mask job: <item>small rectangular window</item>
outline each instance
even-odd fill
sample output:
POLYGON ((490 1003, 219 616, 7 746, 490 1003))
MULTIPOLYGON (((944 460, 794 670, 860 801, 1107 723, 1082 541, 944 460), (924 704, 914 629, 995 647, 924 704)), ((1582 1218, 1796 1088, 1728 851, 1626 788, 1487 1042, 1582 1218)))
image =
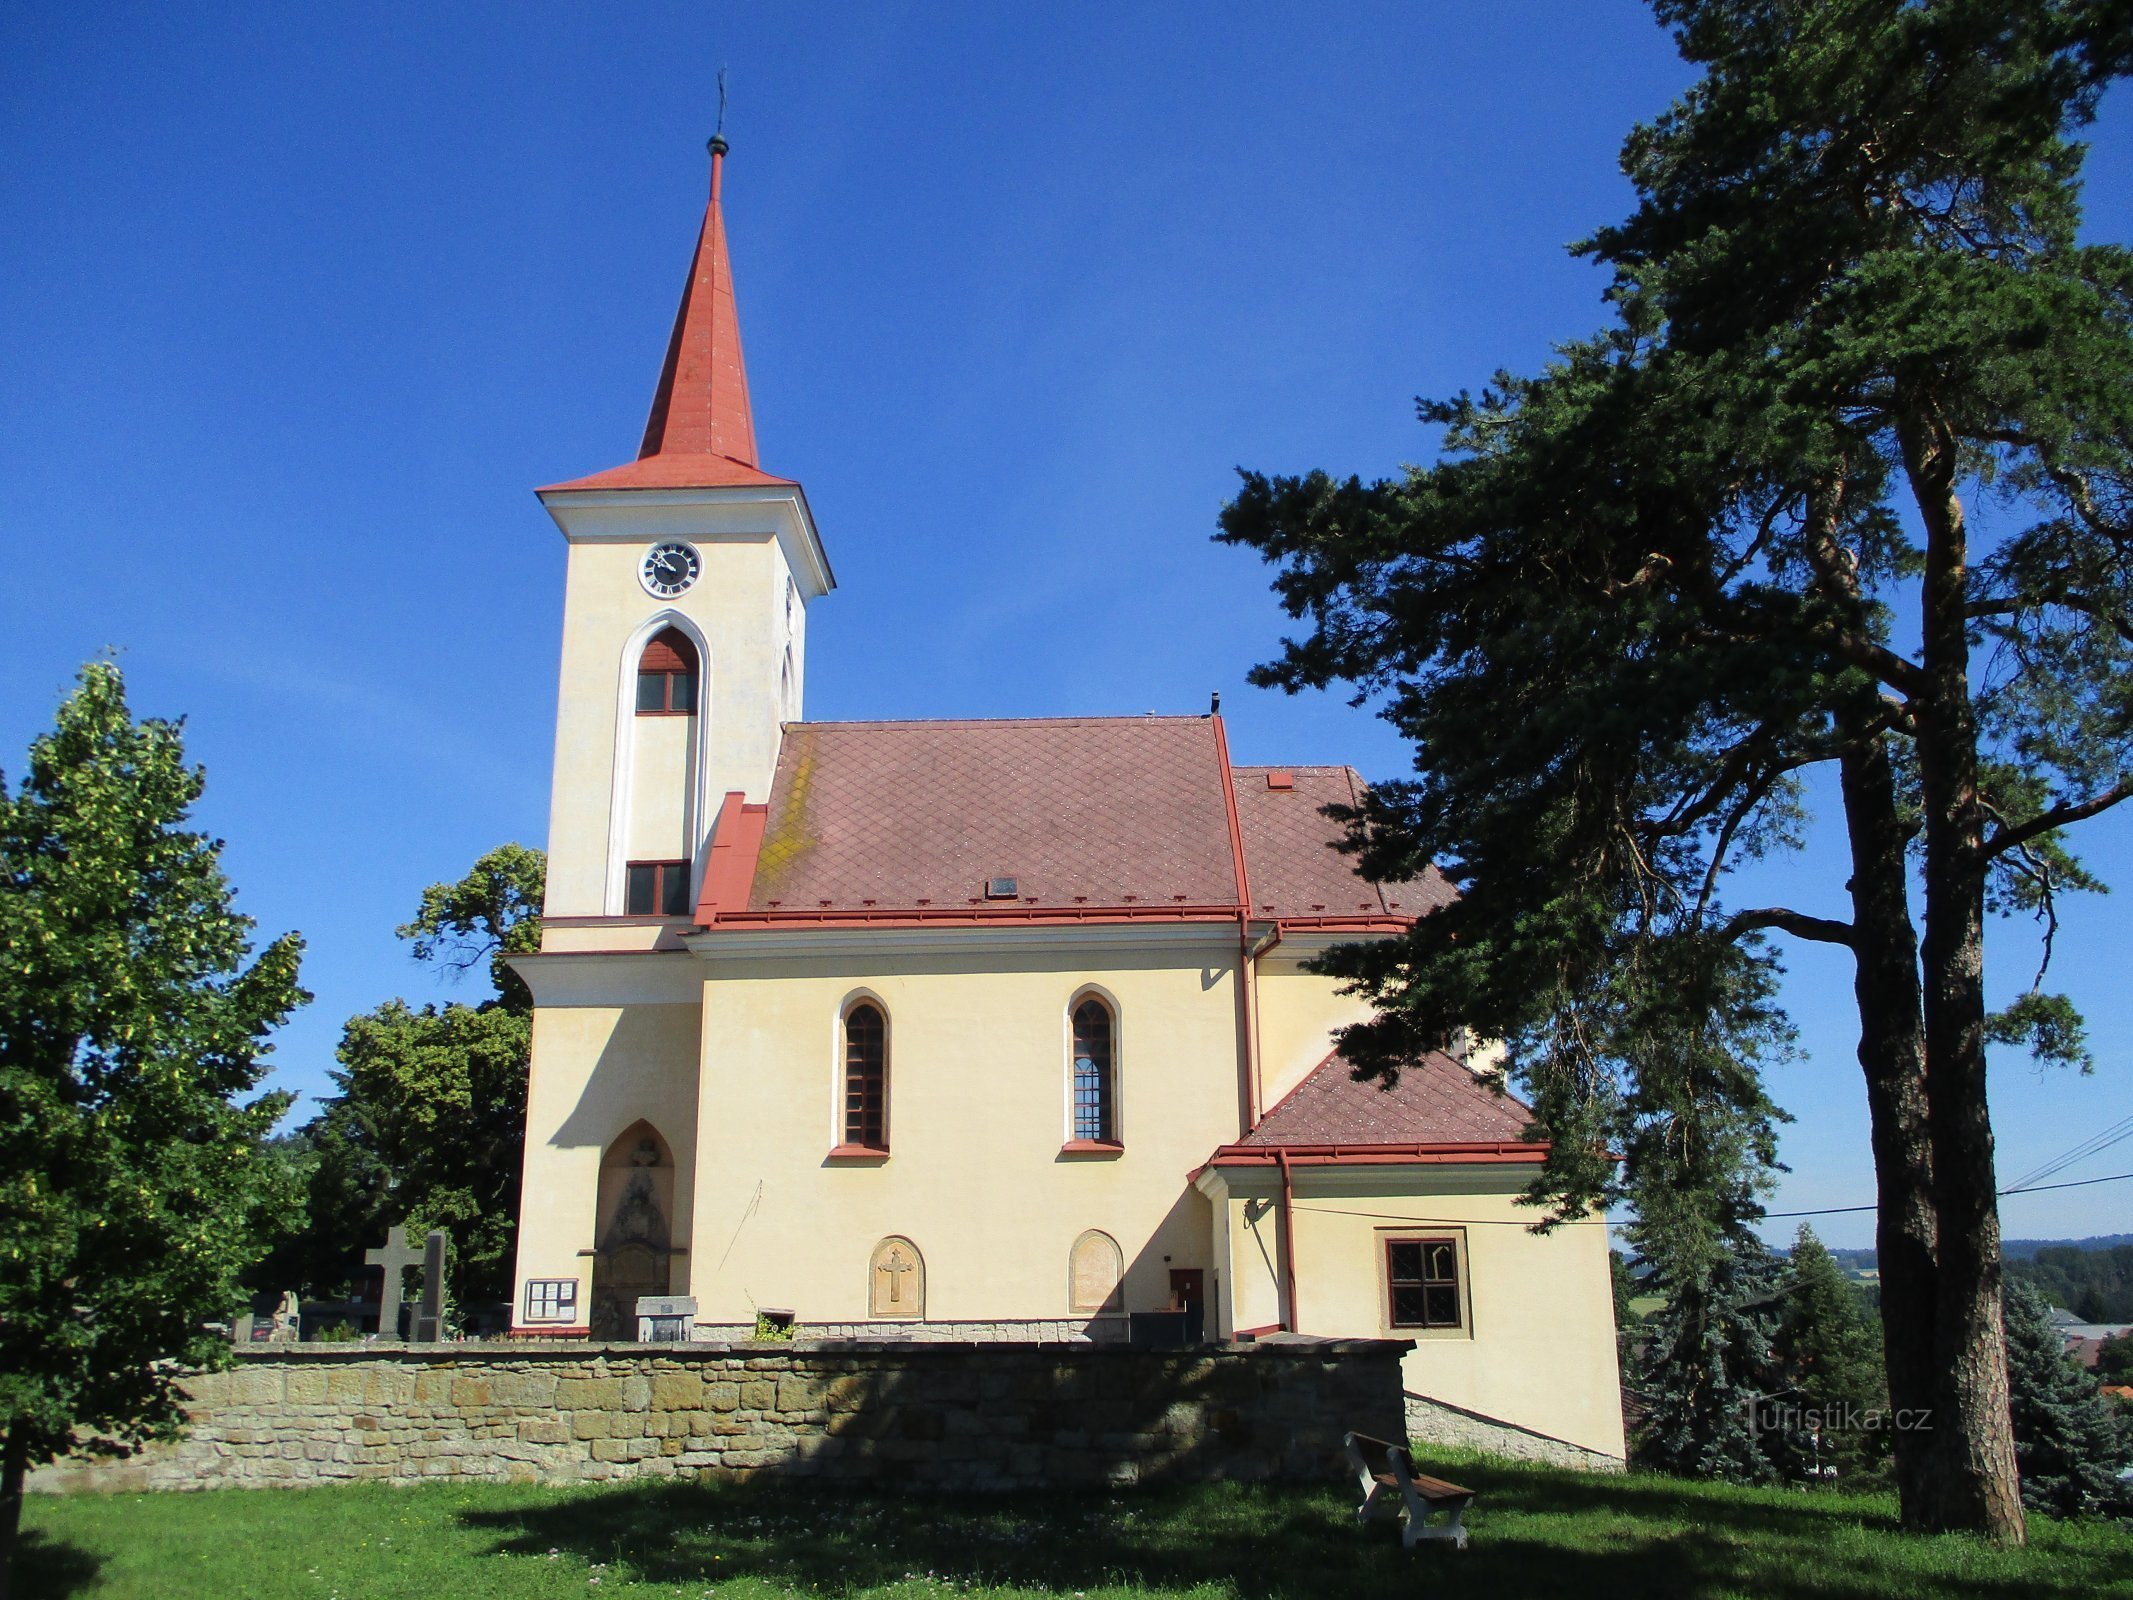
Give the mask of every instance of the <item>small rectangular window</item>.
POLYGON ((1457 1242, 1448 1238, 1396 1238, 1385 1241, 1389 1325, 1395 1328, 1458 1328, 1463 1325, 1457 1242))
POLYGON ((690 875, 688 861, 632 862, 627 867, 625 915, 685 917, 691 911, 688 898, 690 875))
POLYGON ((665 688, 668 675, 659 673, 640 673, 637 678, 636 710, 640 713, 659 713, 665 710, 665 688))
POLYGON ((690 673, 674 673, 666 675, 669 688, 669 704, 667 709, 676 713, 693 712, 696 708, 696 677, 690 673))

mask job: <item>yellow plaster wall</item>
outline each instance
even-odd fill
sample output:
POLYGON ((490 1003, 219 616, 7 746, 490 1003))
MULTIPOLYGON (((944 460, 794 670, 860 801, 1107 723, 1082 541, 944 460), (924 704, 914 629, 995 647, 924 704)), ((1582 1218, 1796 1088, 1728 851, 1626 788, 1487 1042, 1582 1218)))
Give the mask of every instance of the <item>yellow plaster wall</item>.
POLYGON ((1239 1126, 1233 942, 1216 937, 1202 953, 992 954, 978 971, 967 958, 913 954, 870 961, 864 985, 822 961, 713 963, 706 988, 696 1233, 728 1256, 723 1267, 701 1264, 692 1284, 706 1320, 743 1320, 759 1305, 793 1308, 803 1320, 854 1320, 866 1314, 867 1264, 876 1241, 893 1233, 912 1239, 926 1259, 928 1320, 1067 1317, 1069 1249, 1085 1228, 1109 1232, 1123 1249, 1127 1310, 1156 1309, 1169 1299, 1168 1267, 1206 1269, 1210 1299, 1217 1293, 1207 1205, 1186 1177, 1239 1126), (889 1019, 891 1157, 876 1165, 829 1161, 839 1130, 838 1016, 861 989, 880 999, 889 1019), (1069 1130, 1068 1002, 1092 982, 1117 1003, 1120 1157, 1061 1158, 1069 1130))
POLYGON ((1371 1008, 1362 999, 1337 994, 1338 980, 1297 971, 1292 964, 1264 961, 1257 981, 1262 1108, 1270 1109, 1295 1087, 1331 1050, 1336 1029, 1367 1020, 1371 1008))
MULTIPOLYGON (((1296 1168, 1294 1221, 1297 1326, 1305 1333, 1416 1338, 1418 1347, 1405 1359, 1406 1386, 1414 1392, 1620 1458, 1624 1449, 1606 1231, 1598 1224, 1570 1224, 1542 1237, 1528 1231, 1534 1214, 1513 1204, 1517 1179, 1498 1180, 1493 1192, 1407 1195, 1359 1192, 1351 1169, 1296 1168), (1392 1329, 1380 1269, 1385 1234, 1457 1235, 1464 1231, 1468 1328, 1457 1333, 1392 1329)), ((1238 1327, 1278 1321, 1278 1178, 1258 1179, 1268 1192, 1254 1199, 1232 1193, 1226 1201, 1238 1327)), ((1427 1169, 1417 1169, 1409 1187, 1428 1183, 1427 1169)))
POLYGON ((691 1184, 695 1155, 699 1007, 672 1003, 605 1007, 540 1007, 535 1011, 517 1264, 517 1312, 522 1312, 527 1278, 578 1278, 581 1314, 590 1292, 592 1250, 600 1163, 606 1147, 640 1117, 653 1123, 670 1147, 676 1164, 675 1216, 670 1219, 677 1246, 689 1246, 693 1210, 691 1184))
POLYGON ((658 716, 633 718, 634 761, 630 794, 631 811, 627 859, 650 860, 685 858, 690 855, 695 755, 694 738, 698 717, 658 716))

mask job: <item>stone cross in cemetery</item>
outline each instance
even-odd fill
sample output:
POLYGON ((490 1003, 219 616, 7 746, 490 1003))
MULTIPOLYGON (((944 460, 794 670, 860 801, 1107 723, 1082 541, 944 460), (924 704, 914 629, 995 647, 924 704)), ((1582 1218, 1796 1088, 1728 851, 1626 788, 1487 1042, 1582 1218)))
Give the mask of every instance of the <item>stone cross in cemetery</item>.
POLYGON ((443 1315, 444 1283, 448 1236, 444 1230, 431 1230, 427 1235, 424 1254, 424 1278, 420 1306, 412 1332, 412 1341, 424 1343, 437 1342, 443 1338, 443 1315))
POLYGON ((398 1314, 402 1294, 404 1270, 421 1262, 424 1254, 409 1245, 405 1225, 395 1225, 389 1228, 385 1247, 365 1252, 365 1264, 381 1267, 384 1272, 379 1318, 379 1336, 386 1339, 399 1338, 398 1314))

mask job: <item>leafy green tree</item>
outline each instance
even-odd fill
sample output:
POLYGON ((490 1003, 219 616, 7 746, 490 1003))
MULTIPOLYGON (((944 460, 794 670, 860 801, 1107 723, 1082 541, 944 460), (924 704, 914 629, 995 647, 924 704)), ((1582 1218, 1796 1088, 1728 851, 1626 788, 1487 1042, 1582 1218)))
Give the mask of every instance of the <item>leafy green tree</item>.
POLYGON ((2099 1352, 2095 1373, 2100 1382, 2118 1385, 2133 1384, 2133 1333, 2127 1333, 2105 1341, 2099 1352))
MULTIPOLYGON (((1221 533, 1277 562, 1283 604, 1312 627, 1257 677, 1295 690, 1343 681, 1374 697, 1416 748, 1418 779, 1377 787, 1349 818, 1364 869, 1395 880, 1437 865, 1463 893, 1401 940, 1337 951, 1326 964, 1380 1007, 1341 1043, 1363 1070, 1387 1076, 1458 1025, 1505 1037, 1529 1086, 1627 1068, 1569 1025, 1585 995, 1659 944, 1784 934, 1850 949, 1876 1169, 1883 1334, 1892 1403, 1936 1422, 1897 1439, 1896 1476, 1907 1525, 2023 1537, 2004 1374, 1997 1211, 1984 1071, 1987 1039, 2085 1062, 2079 1016, 2039 986, 1997 1017, 1985 1012, 1982 925, 1988 910, 2035 912, 2051 932, 2057 895, 2096 886, 2064 847, 2063 830, 2133 795, 2133 256, 2079 240, 2080 128, 2133 55, 2133 14, 2114 1, 1654 0, 1702 80, 1625 146, 1638 208, 1579 249, 1612 268, 1615 324, 1529 379, 1500 374, 1484 393, 1421 407, 1443 431, 1444 458, 1397 481, 1246 478, 1221 533), (1832 769, 1845 825, 1847 919, 1728 900, 1739 864, 1798 844, 1804 773, 1832 769), (1973 533, 1965 499, 1994 502, 1991 538, 1973 533)), ((1576 1209, 1606 1192, 1594 1144, 1559 1134, 1547 1181, 1576 1209)))
POLYGON ((1868 1415, 1886 1405, 1886 1387, 1878 1338, 1836 1262, 1811 1229, 1802 1224, 1788 1259, 1782 1287, 1780 1319, 1775 1338, 1776 1351, 1802 1401, 1820 1420, 1817 1462, 1851 1473, 1871 1464, 1887 1436, 1868 1415))
POLYGON ((2012 1410, 2025 1504, 2068 1517, 2115 1507, 2123 1497, 2115 1474, 2129 1461, 2128 1441, 2090 1374, 2067 1355, 2063 1337, 2051 1321, 2049 1303, 2030 1286, 2011 1282, 2007 1288, 2007 1326, 2012 1410))
POLYGON ((310 1184, 310 1281, 319 1286, 343 1284, 392 1223, 405 1222, 412 1236, 440 1227, 452 1235, 450 1294, 460 1305, 508 1297, 520 1186, 532 1010, 531 995, 507 958, 537 949, 545 864, 542 852, 509 843, 485 853, 462 880, 425 889, 415 918, 398 930, 419 959, 459 972, 484 965, 495 995, 478 1003, 412 1006, 398 998, 349 1020, 337 1051, 336 1094, 306 1128, 316 1157, 310 1184))
POLYGON ((229 1360, 229 1337, 206 1327, 239 1303, 241 1274, 261 1248, 260 1218, 295 1206, 296 1196, 261 1143, 290 1101, 278 1092, 238 1104, 262 1079, 266 1035, 307 998, 296 984, 301 940, 287 934, 253 954, 250 920, 234 912, 216 841, 184 826, 204 786, 202 770, 186 764, 178 724, 131 717, 118 667, 99 661, 84 668, 50 731, 32 743, 25 779, 11 794, 0 780, 0 1122, 0 1600, 7 1594, 27 1468, 76 1449, 122 1454, 179 1426, 178 1367, 211 1367, 229 1360))

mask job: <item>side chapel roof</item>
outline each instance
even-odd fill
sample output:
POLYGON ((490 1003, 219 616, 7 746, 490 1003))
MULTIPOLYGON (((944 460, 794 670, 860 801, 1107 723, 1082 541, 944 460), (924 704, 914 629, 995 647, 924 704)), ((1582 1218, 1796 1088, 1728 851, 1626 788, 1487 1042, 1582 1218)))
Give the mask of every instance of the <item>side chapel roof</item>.
POLYGON ((1396 1084, 1388 1090, 1375 1081, 1356 1081, 1351 1063, 1337 1051, 1327 1056, 1240 1141, 1238 1147, 1264 1149, 1311 1147, 1458 1144, 1520 1141, 1533 1116, 1530 1108, 1444 1052, 1434 1052, 1402 1070, 1396 1084))

